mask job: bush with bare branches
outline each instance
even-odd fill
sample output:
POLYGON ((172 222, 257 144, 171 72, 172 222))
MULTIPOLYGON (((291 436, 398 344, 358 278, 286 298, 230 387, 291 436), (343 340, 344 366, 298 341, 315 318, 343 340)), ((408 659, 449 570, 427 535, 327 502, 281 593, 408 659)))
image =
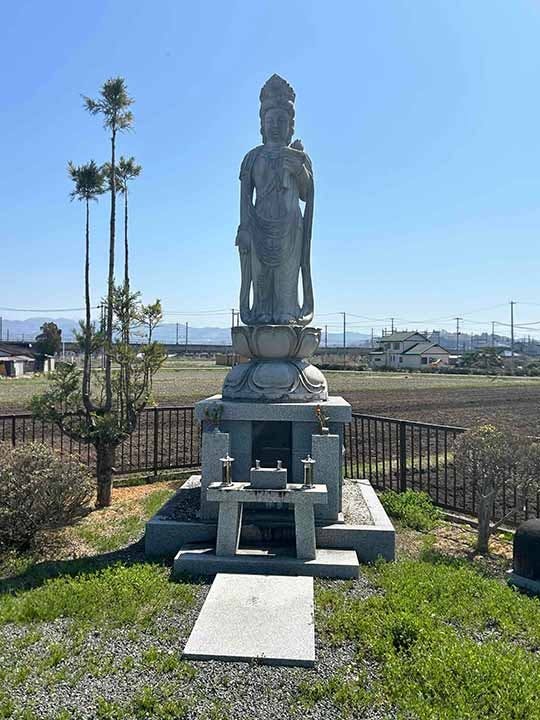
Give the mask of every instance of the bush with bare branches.
POLYGON ((9 445, 0 443, 0 549, 14 548, 23 549, 30 546, 38 531, 73 519, 89 501, 93 493, 93 485, 92 478, 85 466, 73 459, 62 459, 46 445, 35 443, 13 448, 9 445))
POLYGON ((515 433, 509 433, 489 424, 474 426, 458 437, 454 446, 455 463, 457 468, 471 484, 476 494, 478 527, 477 550, 482 553, 487 553, 491 534, 517 512, 522 511, 532 490, 540 487, 540 445, 531 439, 515 433), (516 499, 512 508, 496 521, 494 520, 497 503, 501 500, 503 493, 516 499))

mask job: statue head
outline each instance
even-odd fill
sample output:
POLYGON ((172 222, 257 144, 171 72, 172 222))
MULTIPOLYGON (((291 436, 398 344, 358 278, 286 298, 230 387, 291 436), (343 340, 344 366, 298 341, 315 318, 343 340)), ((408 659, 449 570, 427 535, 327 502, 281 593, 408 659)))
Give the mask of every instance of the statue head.
POLYGON ((261 89, 260 96, 261 105, 260 109, 261 133, 264 144, 268 141, 288 145, 291 141, 294 131, 294 122, 295 112, 294 107, 295 93, 292 87, 282 78, 278 74, 273 74, 261 89))

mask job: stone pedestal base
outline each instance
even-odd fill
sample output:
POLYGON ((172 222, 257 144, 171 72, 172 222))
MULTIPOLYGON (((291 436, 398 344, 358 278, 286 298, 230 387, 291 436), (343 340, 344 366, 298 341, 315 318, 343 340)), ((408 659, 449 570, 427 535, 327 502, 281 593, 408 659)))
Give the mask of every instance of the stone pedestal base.
POLYGON ((328 397, 328 390, 326 380, 321 371, 306 360, 293 359, 277 360, 261 360, 253 359, 246 363, 240 363, 231 369, 225 379, 223 387, 223 398, 231 400, 244 400, 254 402, 290 402, 325 401, 328 397))
POLYGON ((295 325, 263 325, 232 327, 232 342, 235 353, 251 359, 232 368, 225 379, 223 387, 223 399, 259 402, 294 402, 325 401, 328 397, 327 383, 321 371, 307 360, 316 350, 320 341, 320 329, 295 325))
POLYGON ((195 576, 206 575, 215 575, 219 573, 231 573, 273 575, 292 575, 344 579, 359 578, 359 564, 355 550, 332 549, 318 549, 314 559, 309 560, 292 556, 289 548, 273 548, 269 550, 258 548, 244 548, 232 556, 217 556, 214 547, 195 544, 185 544, 174 557, 173 575, 180 576, 187 573, 195 576))

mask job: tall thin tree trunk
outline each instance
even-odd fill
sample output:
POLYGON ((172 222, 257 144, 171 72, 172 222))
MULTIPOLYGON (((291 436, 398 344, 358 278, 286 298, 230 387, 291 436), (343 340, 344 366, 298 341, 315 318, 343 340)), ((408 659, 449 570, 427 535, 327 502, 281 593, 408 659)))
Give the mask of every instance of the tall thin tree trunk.
POLYGON ((106 349, 107 353, 105 367, 105 402, 104 411, 109 412, 112 408, 112 361, 111 352, 113 332, 113 304, 114 282, 115 242, 116 212, 116 181, 115 158, 115 149, 116 129, 113 125, 111 136, 111 176, 110 180, 111 194, 110 229, 109 261, 108 280, 106 338, 106 349))
POLYGON ((90 368, 91 354, 90 325, 90 283, 89 279, 90 267, 90 261, 89 256, 90 250, 89 233, 90 235, 89 222, 90 217, 89 208, 89 198, 86 198, 86 220, 85 243, 85 344, 84 355, 83 378, 83 402, 87 412, 91 412, 90 393, 90 380, 91 366, 90 368))
POLYGON ((126 293, 129 293, 129 258, 128 235, 128 196, 127 177, 124 180, 124 248, 125 254, 124 277, 124 282, 126 290, 126 293))
POLYGON ((115 458, 116 447, 113 445, 102 443, 96 446, 97 464, 97 492, 96 507, 107 507, 111 505, 112 499, 113 470, 115 458))

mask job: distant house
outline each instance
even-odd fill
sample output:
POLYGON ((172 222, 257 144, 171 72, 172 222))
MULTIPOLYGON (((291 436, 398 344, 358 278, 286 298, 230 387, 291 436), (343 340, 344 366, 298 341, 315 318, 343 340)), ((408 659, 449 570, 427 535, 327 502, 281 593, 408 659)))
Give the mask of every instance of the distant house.
POLYGON ((399 366, 412 369, 421 369, 427 367, 441 365, 449 365, 450 353, 437 343, 426 342, 417 344, 402 353, 399 359, 399 366))
POLYGON ((22 353, 17 352, 19 348, 0 346, 0 376, 9 377, 20 377, 26 372, 32 371, 34 367, 34 358, 29 355, 24 349, 22 353))
POLYGON ((369 356, 370 367, 376 367, 416 369, 444 364, 449 365, 450 353, 437 343, 431 342, 427 336, 417 332, 403 331, 392 333, 381 338, 378 349, 371 352, 369 356))
POLYGON ((55 357, 34 352, 29 346, 12 344, 8 344, 0 344, 0 376, 9 377, 20 377, 26 373, 39 372, 47 373, 52 372, 55 368, 55 357))

